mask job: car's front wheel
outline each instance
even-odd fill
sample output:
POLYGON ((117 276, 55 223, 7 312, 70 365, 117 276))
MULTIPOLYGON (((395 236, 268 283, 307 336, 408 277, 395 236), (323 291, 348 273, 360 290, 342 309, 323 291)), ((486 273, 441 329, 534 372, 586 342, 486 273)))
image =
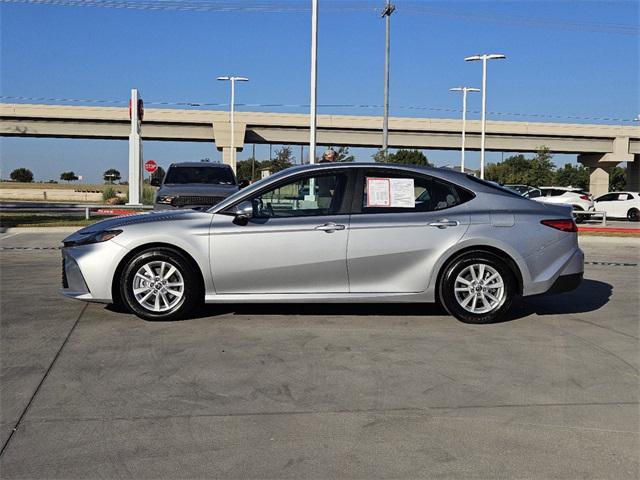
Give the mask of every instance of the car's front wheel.
POLYGON ((189 261, 179 252, 166 248, 153 248, 141 252, 129 260, 122 271, 120 286, 121 299, 127 308, 138 316, 148 320, 174 320, 184 316, 197 305, 201 298, 197 273, 189 261))
POLYGON ((441 302, 448 312, 464 323, 482 324, 491 323, 499 320, 508 310, 517 291, 514 275, 508 265, 497 257, 489 253, 483 252, 470 252, 455 259, 447 265, 440 286, 439 293, 441 302))

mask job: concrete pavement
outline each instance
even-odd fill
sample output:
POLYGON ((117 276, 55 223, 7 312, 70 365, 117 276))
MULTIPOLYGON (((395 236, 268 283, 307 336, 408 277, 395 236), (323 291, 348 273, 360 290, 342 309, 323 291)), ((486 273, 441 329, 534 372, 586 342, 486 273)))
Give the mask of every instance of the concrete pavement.
POLYGON ((58 297, 60 260, 57 250, 23 250, 29 247, 55 247, 62 235, 18 233, 0 236, 1 288, 1 432, 3 444, 23 412, 23 419, 0 459, 1 478, 539 478, 636 478, 640 475, 639 396, 639 240, 624 238, 580 238, 587 257, 585 283, 571 294, 532 298, 519 302, 508 322, 486 326, 465 325, 446 315, 437 306, 371 305, 232 306, 207 308, 192 320, 154 324, 98 305, 87 305, 58 297))

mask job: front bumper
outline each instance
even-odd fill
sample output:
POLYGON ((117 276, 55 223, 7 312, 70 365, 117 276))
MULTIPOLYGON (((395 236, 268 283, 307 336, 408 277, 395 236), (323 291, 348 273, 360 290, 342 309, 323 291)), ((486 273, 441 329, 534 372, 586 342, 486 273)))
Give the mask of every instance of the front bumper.
POLYGON ((104 303, 109 303, 113 301, 111 288, 116 268, 128 251, 128 250, 111 240, 104 242, 72 247, 66 247, 62 249, 62 288, 60 292, 64 296, 75 299, 104 303))

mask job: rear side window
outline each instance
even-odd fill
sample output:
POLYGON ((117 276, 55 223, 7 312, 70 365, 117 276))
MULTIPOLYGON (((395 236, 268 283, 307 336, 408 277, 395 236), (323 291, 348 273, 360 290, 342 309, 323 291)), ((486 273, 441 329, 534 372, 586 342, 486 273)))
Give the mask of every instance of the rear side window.
POLYGON ((375 170, 365 172, 360 185, 362 190, 361 212, 369 214, 374 213, 425 212, 442 210, 459 205, 473 198, 473 194, 448 182, 430 177, 375 170))

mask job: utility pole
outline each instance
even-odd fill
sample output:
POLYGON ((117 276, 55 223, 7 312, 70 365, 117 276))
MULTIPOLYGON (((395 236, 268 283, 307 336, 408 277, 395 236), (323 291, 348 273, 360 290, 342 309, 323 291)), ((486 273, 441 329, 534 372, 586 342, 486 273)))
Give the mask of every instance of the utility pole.
POLYGON ((310 97, 310 141, 309 156, 311 164, 315 163, 317 115, 317 42, 318 36, 317 32, 318 24, 318 0, 312 0, 311 31, 311 74, 310 97))
POLYGON ((389 76, 390 54, 390 18, 396 7, 390 3, 390 0, 387 0, 386 5, 381 15, 381 18, 385 18, 386 25, 385 48, 384 94, 383 134, 383 155, 386 163, 388 154, 388 128, 389 106, 389 76))

